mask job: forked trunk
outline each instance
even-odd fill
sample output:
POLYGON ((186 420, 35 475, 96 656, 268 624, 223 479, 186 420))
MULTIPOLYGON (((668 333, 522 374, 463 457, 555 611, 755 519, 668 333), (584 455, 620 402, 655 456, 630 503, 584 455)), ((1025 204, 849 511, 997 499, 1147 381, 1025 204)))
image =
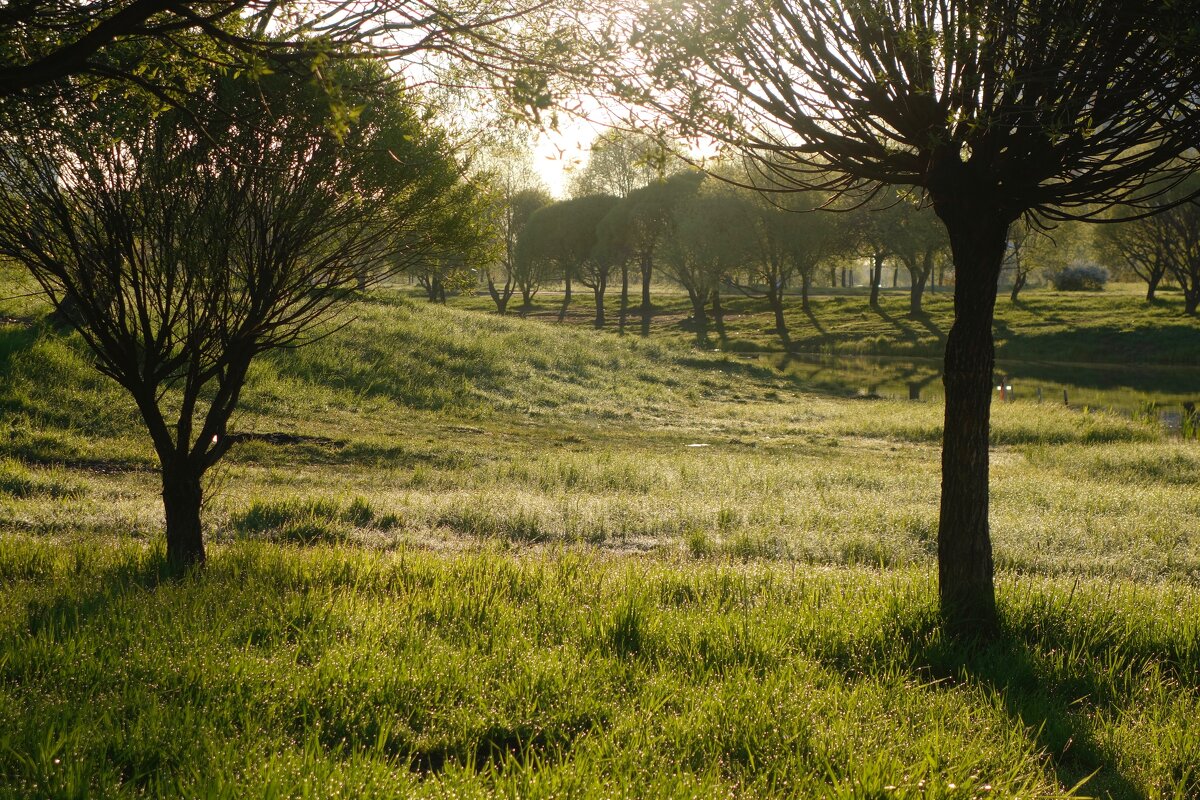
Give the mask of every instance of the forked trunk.
POLYGON ((870 299, 869 303, 871 308, 875 309, 879 309, 879 290, 882 277, 884 254, 880 253, 875 253, 873 257, 873 262, 870 283, 870 299))
POLYGON ((1162 277, 1161 274, 1151 274, 1150 278, 1148 281, 1148 287, 1146 297, 1146 302, 1152 304, 1155 302, 1157 289, 1162 277))
POLYGON ((162 491, 166 524, 167 560, 172 571, 181 572, 203 564, 206 557, 202 534, 201 513, 202 492, 200 475, 186 465, 163 464, 162 491))
POLYGON ((988 522, 989 420, 994 357, 993 318, 998 281, 1006 247, 1008 223, 1000 212, 980 203, 962 202, 973 197, 960 195, 943 204, 935 201, 935 209, 948 227, 957 278, 954 290, 955 319, 947 338, 944 369, 945 413, 942 460, 942 489, 938 537, 940 602, 947 628, 953 635, 992 636, 998 628, 994 588, 994 569, 988 522))

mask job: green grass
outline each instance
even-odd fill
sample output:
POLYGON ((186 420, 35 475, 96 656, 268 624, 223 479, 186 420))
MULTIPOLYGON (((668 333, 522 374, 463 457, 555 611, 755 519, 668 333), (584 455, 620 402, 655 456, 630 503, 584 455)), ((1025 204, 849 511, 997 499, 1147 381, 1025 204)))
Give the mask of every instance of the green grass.
MULTIPOLYGON (((1146 304, 1142 285, 1114 284, 1103 292, 1058 292, 1051 289, 1032 289, 1022 292, 1016 305, 1003 294, 997 300, 995 333, 998 359, 1069 362, 1200 365, 1200 320, 1184 316, 1181 294, 1165 290, 1154 305, 1146 304)), ((790 297, 786 315, 794 352, 923 357, 940 357, 953 320, 952 291, 946 289, 926 295, 923 306, 927 316, 909 320, 908 289, 882 289, 880 310, 871 310, 865 289, 841 290, 818 289, 812 298, 812 315, 802 313, 798 296, 790 297)), ((782 350, 771 313, 763 299, 742 297, 731 291, 725 297, 727 340, 719 341, 714 330, 709 331, 709 345, 733 352, 766 352, 782 350)), ((686 323, 691 311, 687 297, 674 287, 657 287, 653 297, 656 307, 651 327, 657 337, 687 343, 695 340, 695 331, 686 323)), ((590 293, 573 297, 571 323, 589 327, 594 315, 594 299, 590 293)), ((545 291, 535 299, 534 317, 554 318, 562 297, 545 291)), ((477 310, 495 309, 487 296, 453 298, 453 304, 477 310)), ((618 296, 611 290, 606 299, 609 330, 617 327, 618 296)), ((638 332, 642 319, 635 313, 628 324, 630 332, 638 332)), ((640 294, 631 303, 640 304, 640 294)))
POLYGON ((23 538, 4 540, 0 560, 9 588, 0 617, 4 658, 0 664, 0 774, 7 796, 332 796, 695 797, 730 796, 921 797, 1054 796, 1092 775, 1087 788, 1123 796, 1188 797, 1200 790, 1199 601, 1179 587, 1007 577, 1000 586, 1006 637, 987 649, 969 650, 939 637, 931 578, 926 571, 815 570, 773 565, 616 559, 570 550, 518 555, 487 548, 449 556, 404 548, 389 552, 244 544, 223 548, 202 577, 161 583, 157 553, 125 545, 86 550, 23 538))
POLYGON ((0 790, 0 797, 55 796, 965 797, 1062 795, 1085 779, 1081 793, 1118 798, 1200 795, 1200 497, 1200 450, 1148 421, 1024 401, 994 407, 991 517, 1006 635, 981 651, 943 640, 936 628, 934 566, 941 412, 939 403, 844 397, 802 374, 695 348, 668 325, 646 339, 426 305, 387 291, 355 305, 345 327, 307 348, 274 355, 255 366, 234 430, 252 433, 211 476, 206 515, 212 562, 203 575, 165 580, 154 457, 128 400, 91 370, 79 339, 46 327, 31 300, 0 333, 0 790))

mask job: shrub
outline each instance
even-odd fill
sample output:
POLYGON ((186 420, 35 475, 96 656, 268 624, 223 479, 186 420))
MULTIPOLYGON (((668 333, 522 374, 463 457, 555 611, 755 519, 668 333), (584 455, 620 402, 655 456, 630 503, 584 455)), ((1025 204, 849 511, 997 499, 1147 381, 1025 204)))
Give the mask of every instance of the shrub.
POLYGON ((1108 271, 1103 267, 1095 264, 1085 263, 1074 263, 1047 276, 1057 291, 1099 291, 1103 290, 1109 278, 1108 271))

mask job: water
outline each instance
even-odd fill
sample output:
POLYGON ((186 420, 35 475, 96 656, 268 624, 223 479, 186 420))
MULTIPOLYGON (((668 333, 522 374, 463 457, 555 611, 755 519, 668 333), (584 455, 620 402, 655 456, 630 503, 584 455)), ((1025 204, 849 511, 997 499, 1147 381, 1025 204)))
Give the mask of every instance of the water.
MULTIPOLYGON (((1152 407, 1169 426, 1178 429, 1186 404, 1200 405, 1200 368, 1194 367, 1070 364, 1045 362, 998 361, 993 380, 994 401, 1028 401, 1064 404, 1077 408, 1107 409, 1127 415, 1144 414, 1152 407)), ((939 402, 944 398, 941 359, 926 359, 792 354, 754 357, 758 361, 797 378, 813 390, 844 394, 939 402)))

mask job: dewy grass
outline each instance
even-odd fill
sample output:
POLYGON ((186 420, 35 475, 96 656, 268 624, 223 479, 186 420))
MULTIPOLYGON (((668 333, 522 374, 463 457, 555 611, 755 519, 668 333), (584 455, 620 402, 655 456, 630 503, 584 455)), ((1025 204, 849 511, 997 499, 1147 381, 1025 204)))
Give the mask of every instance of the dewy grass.
MULTIPOLYGON (((311 346, 257 364, 233 430, 252 433, 214 473, 205 514, 212 547, 208 570, 176 582, 164 579, 155 460, 128 400, 89 370, 77 338, 42 326, 31 304, 0 348, 0 604, 0 797, 186 796, 267 797, 1057 797, 1069 791, 1116 798, 1200 796, 1200 599, 1200 500, 1194 490, 1200 463, 1195 441, 1170 440, 1154 422, 1019 401, 994 407, 991 516, 1005 634, 997 644, 976 650, 939 637, 934 587, 941 405, 827 395, 806 378, 690 347, 665 328, 645 339, 417 304, 385 291, 357 304, 346 326, 311 346)), ((1029 314, 1101 313, 1092 297, 1075 310, 1030 294, 1029 314)), ((1153 311, 1127 325, 1164 325, 1153 311)))
POLYGON ((617 560, 578 550, 519 556, 488 549, 448 556, 404 548, 387 554, 350 549, 285 550, 249 542, 216 550, 207 573, 176 583, 159 581, 160 554, 130 547, 70 547, 10 537, 0 551, 0 563, 10 587, 0 620, 0 779, 7 795, 444 796, 919 796, 923 797, 1056 796, 1091 775, 1084 788, 1124 796, 1194 796, 1200 763, 1198 605, 1195 593, 1168 586, 1008 577, 1000 583, 1006 635, 981 651, 945 641, 938 634, 933 583, 925 572, 797 569, 783 565, 617 560))

